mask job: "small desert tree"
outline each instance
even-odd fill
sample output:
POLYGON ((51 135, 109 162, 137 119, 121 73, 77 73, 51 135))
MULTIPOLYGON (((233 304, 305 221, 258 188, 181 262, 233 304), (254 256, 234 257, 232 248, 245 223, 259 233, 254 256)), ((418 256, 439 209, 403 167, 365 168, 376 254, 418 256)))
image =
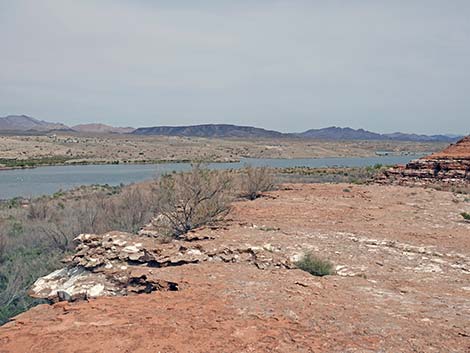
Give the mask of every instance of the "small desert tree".
POLYGON ((178 237, 193 229, 221 220, 228 212, 230 208, 230 203, 232 198, 231 191, 232 180, 228 172, 222 171, 213 171, 203 168, 199 165, 195 165, 190 172, 163 176, 159 181, 157 187, 157 213, 159 214, 157 227, 164 231, 167 235, 178 237))
POLYGON ((244 169, 241 180, 241 196, 250 199, 248 200, 253 200, 259 197, 262 192, 269 191, 273 189, 275 184, 274 179, 272 172, 269 168, 265 167, 255 168, 249 166, 244 169))

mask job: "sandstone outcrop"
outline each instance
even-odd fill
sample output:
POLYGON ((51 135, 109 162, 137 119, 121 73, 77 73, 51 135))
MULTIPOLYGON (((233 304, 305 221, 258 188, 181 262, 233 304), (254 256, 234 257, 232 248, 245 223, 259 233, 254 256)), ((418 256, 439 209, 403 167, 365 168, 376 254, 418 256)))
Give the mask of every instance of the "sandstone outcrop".
POLYGON ((385 171, 381 181, 387 181, 392 180, 400 184, 417 184, 440 183, 450 185, 466 185, 470 184, 470 135, 451 145, 442 151, 423 158, 412 161, 404 166, 399 166, 385 171))
POLYGON ((76 253, 66 261, 67 266, 37 280, 33 285, 30 291, 31 297, 47 299, 52 302, 63 301, 73 301, 104 296, 129 295, 139 293, 147 293, 159 290, 167 290, 174 291, 179 289, 179 284, 159 277, 158 268, 206 262, 251 263, 261 269, 274 267, 281 268, 289 268, 293 267, 291 260, 281 255, 279 250, 268 244, 261 246, 253 246, 249 244, 231 244, 203 240, 211 237, 191 234, 184 240, 179 240, 163 243, 157 238, 120 232, 110 232, 102 235, 90 234, 81 234, 74 240, 77 242, 76 253))

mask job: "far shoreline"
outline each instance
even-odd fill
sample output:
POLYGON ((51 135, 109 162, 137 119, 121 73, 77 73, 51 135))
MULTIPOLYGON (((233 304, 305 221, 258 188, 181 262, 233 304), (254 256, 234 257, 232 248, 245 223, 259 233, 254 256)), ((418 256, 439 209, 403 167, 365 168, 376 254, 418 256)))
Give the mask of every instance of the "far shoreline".
POLYGON ((195 163, 205 164, 228 163, 240 163, 245 159, 281 160, 312 159, 310 160, 344 158, 376 158, 397 157, 412 156, 418 158, 425 156, 433 152, 401 151, 403 152, 388 151, 384 153, 381 151, 375 151, 374 153, 361 155, 361 156, 356 155, 342 156, 344 155, 328 156, 316 156, 294 157, 276 157, 266 158, 246 156, 238 158, 228 159, 201 160, 199 159, 162 159, 150 160, 108 160, 77 160, 58 157, 56 162, 50 162, 50 158, 40 158, 20 160, 14 159, 0 158, 0 172, 12 170, 31 169, 42 167, 67 166, 104 165, 141 165, 162 164, 195 163), (4 161, 12 161, 15 165, 2 165, 4 161))
POLYGON ((214 163, 240 163, 242 159, 234 160, 192 160, 188 159, 170 160, 144 160, 122 161, 74 161, 68 162, 46 163, 41 163, 39 158, 38 163, 33 165, 2 166, 0 164, 0 171, 16 170, 27 169, 33 169, 43 167, 66 166, 74 166, 97 165, 95 166, 104 165, 147 165, 151 164, 190 163, 199 163, 203 164, 214 163))

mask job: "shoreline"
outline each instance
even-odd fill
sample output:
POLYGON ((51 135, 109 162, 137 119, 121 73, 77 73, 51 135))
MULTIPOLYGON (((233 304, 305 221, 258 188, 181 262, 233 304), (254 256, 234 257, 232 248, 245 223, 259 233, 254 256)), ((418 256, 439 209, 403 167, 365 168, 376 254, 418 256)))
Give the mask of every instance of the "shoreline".
POLYGON ((214 163, 237 163, 241 162, 241 159, 235 160, 205 160, 203 161, 199 160, 182 159, 178 160, 145 160, 123 161, 83 161, 50 163, 39 163, 32 165, 4 166, 0 166, 0 172, 10 170, 33 169, 43 167, 66 166, 79 166, 94 165, 98 166, 103 165, 139 165, 162 164, 168 164, 191 163, 199 163, 203 164, 214 163))
POLYGON ((27 159, 23 162, 20 160, 4 158, 0 158, 0 172, 10 170, 33 169, 40 167, 69 166, 98 165, 139 165, 162 164, 195 163, 207 164, 224 163, 239 163, 246 159, 281 160, 300 160, 302 159, 309 160, 344 158, 379 158, 413 156, 419 158, 426 156, 430 152, 392 152, 385 154, 377 153, 377 150, 374 154, 359 156, 333 156, 289 157, 276 158, 256 157, 242 157, 224 160, 219 159, 215 160, 181 159, 170 160, 166 159, 146 160, 131 160, 127 161, 115 160, 75 160, 71 159, 59 162, 49 162, 48 158, 40 159, 27 159), (18 162, 17 165, 2 165, 6 160, 18 162))

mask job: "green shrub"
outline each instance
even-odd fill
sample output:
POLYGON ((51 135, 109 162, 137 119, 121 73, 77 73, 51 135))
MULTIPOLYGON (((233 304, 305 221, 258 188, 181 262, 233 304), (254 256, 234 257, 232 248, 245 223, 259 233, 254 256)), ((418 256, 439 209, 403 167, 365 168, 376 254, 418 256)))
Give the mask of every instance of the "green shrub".
POLYGON ((470 220, 470 214, 466 212, 462 212, 461 215, 465 220, 470 220))
POLYGON ((299 260, 295 264, 298 268, 307 272, 315 276, 323 276, 330 275, 334 274, 334 265, 330 261, 321 259, 317 257, 311 253, 307 253, 299 260))

